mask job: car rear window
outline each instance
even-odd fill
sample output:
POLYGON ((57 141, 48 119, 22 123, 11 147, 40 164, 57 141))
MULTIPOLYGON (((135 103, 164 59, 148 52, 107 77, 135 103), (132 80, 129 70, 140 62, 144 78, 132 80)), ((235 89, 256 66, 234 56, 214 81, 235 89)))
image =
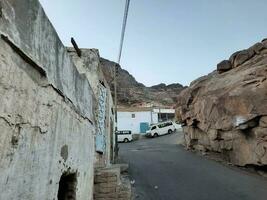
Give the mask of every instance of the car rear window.
POLYGON ((171 122, 168 122, 160 124, 157 126, 160 128, 162 128, 173 125, 173 123, 171 122))

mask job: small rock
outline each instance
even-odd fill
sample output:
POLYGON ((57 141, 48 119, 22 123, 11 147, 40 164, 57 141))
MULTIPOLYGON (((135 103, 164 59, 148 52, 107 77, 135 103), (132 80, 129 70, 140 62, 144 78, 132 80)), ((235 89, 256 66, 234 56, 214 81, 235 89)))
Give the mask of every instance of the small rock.
POLYGON ((262 116, 259 121, 259 126, 262 127, 267 128, 267 116, 262 116))
POLYGON ((135 184, 135 180, 131 180, 130 182, 132 186, 133 185, 135 184))
POLYGON ((158 187, 159 186, 154 186, 154 190, 155 188, 157 191, 158 187))
POLYGON ((266 178, 267 178, 267 173, 264 171, 258 170, 257 173, 262 176, 266 178))
POLYGON ((202 155, 205 156, 208 154, 206 152, 202 152, 202 155))

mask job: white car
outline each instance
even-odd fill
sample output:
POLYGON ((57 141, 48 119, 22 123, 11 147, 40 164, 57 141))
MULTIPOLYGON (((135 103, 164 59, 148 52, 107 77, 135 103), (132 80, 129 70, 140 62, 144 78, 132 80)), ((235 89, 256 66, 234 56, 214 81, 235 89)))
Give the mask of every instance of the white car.
POLYGON ((176 129, 173 122, 171 121, 166 121, 168 122, 164 122, 152 125, 148 131, 146 131, 146 136, 149 137, 157 137, 161 135, 170 134, 176 131, 176 129))
POLYGON ((130 130, 124 130, 122 131, 117 131, 116 133, 118 137, 118 142, 125 142, 125 143, 129 142, 133 140, 132 133, 130 130))

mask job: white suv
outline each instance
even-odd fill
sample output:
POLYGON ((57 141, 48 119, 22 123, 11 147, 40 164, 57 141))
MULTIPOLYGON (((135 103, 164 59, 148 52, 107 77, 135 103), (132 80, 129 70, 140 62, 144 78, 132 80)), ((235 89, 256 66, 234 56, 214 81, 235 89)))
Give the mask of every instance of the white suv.
POLYGON ((130 130, 124 130, 122 131, 117 131, 116 133, 118 137, 118 142, 125 142, 125 143, 129 142, 133 140, 132 133, 130 130))
POLYGON ((175 132, 176 129, 172 121, 166 121, 168 122, 157 123, 159 124, 152 125, 148 131, 146 131, 146 136, 149 137, 156 137, 161 135, 170 134, 174 132, 175 132))

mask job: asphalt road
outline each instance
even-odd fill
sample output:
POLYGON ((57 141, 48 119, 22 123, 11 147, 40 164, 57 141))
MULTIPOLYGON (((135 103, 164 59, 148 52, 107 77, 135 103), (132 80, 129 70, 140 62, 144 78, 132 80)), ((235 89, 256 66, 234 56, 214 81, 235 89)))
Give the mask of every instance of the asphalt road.
POLYGON ((120 144, 120 155, 123 160, 129 163, 129 171, 131 179, 135 181, 134 185, 135 189, 135 199, 140 200, 267 200, 267 181, 263 178, 235 167, 229 167, 217 162, 191 152, 184 150, 182 146, 176 144, 179 136, 179 132, 174 134, 151 139, 144 139, 130 143, 124 144, 120 144))

